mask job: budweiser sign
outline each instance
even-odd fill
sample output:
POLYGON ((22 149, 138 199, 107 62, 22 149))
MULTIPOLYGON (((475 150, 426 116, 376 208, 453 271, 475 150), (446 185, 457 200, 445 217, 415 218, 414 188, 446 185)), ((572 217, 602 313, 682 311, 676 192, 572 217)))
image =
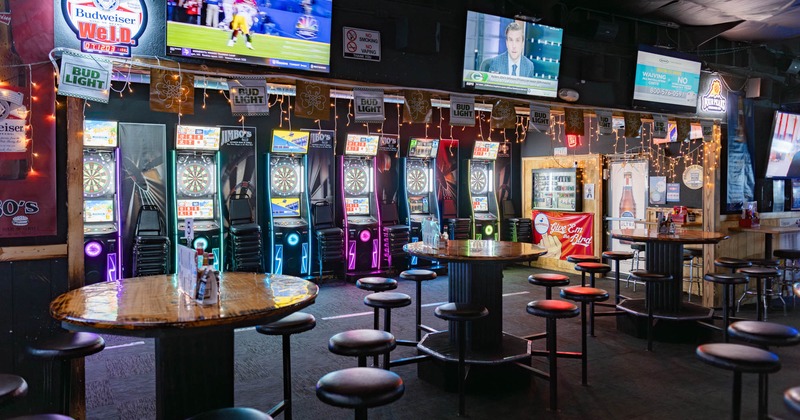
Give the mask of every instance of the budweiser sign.
POLYGON ((138 40, 146 28, 148 15, 144 0, 62 0, 62 12, 69 26, 81 42, 81 48, 82 52, 106 55, 130 57, 132 48, 138 45, 138 40))

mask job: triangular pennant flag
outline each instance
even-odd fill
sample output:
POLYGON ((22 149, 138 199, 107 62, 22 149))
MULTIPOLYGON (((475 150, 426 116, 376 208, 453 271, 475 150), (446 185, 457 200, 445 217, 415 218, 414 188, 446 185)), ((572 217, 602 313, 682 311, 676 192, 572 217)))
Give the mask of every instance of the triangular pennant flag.
POLYGON ((625 128, 625 137, 629 137, 634 138, 640 136, 640 131, 642 123, 641 120, 641 115, 637 113, 624 112, 625 128))
POLYGON ((583 136, 585 133, 584 117, 584 113, 582 109, 566 108, 565 111, 565 133, 568 135, 578 135, 583 136))
POLYGON ((296 97, 294 107, 295 116, 311 119, 329 121, 331 112, 330 109, 330 87, 324 84, 312 82, 307 82, 302 80, 298 80, 296 86, 296 97))
POLYGON ((189 73, 158 69, 151 69, 150 74, 150 106, 151 110, 159 112, 178 113, 185 115, 192 115, 194 110, 194 75, 189 73))
POLYGON ((491 128, 504 129, 512 129, 516 127, 516 111, 514 106, 511 102, 500 99, 493 106, 491 114, 491 128))

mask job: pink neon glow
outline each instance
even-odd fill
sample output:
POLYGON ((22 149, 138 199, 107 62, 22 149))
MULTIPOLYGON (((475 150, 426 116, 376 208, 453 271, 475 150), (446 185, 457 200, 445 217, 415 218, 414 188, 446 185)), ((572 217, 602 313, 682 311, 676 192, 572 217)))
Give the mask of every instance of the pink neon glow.
POLYGON ((371 234, 369 230, 370 229, 365 229, 360 232, 359 237, 362 242, 367 242, 371 238, 371 234))
POLYGON ((88 256, 93 258, 98 256, 102 252, 103 248, 101 243, 97 241, 89 241, 85 246, 85 254, 88 256))

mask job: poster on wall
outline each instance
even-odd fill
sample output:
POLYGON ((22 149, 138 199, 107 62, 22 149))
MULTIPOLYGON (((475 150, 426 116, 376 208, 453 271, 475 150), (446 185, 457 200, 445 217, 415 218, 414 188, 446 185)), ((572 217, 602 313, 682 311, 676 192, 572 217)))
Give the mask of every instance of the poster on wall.
MULTIPOLYGON (((609 222, 609 229, 633 229, 637 227, 636 220, 645 220, 648 195, 648 171, 649 163, 645 160, 634 160, 632 161, 614 161, 609 164, 608 199, 606 213, 615 219, 624 219, 609 222)), ((630 245, 622 244, 617 239, 611 239, 611 249, 615 251, 630 251, 630 245)))
POLYGON ((666 186, 667 184, 665 176, 651 176, 650 179, 650 204, 657 205, 661 205, 666 204, 666 186))
POLYGON ((547 253, 539 257, 565 260, 571 255, 585 254, 594 255, 593 240, 593 221, 594 215, 590 213, 567 213, 533 210, 531 215, 534 225, 534 243, 546 249, 547 253))
POLYGON ((744 203, 754 200, 755 192, 755 184, 754 169, 752 157, 755 145, 755 136, 754 105, 752 99, 746 99, 732 91, 728 96, 727 107, 727 149, 728 153, 727 160, 726 211, 732 212, 741 210, 744 203))
POLYGON ((438 190, 437 195, 443 219, 458 217, 458 153, 459 141, 456 139, 440 139, 436 162, 437 169, 436 173, 438 190))
POLYGON ((228 228, 228 217, 229 201, 233 195, 248 197, 252 215, 257 223, 257 207, 258 199, 257 195, 256 152, 256 127, 244 126, 220 126, 220 167, 225 169, 220 172, 220 181, 222 196, 224 225, 228 228))
POLYGON ((379 203, 398 203, 399 179, 399 160, 396 158, 398 149, 399 137, 395 135, 381 135, 375 161, 377 173, 375 181, 375 186, 378 195, 379 203))
POLYGON ((335 194, 334 187, 335 178, 333 168, 334 157, 333 150, 334 146, 335 132, 331 130, 302 130, 309 132, 309 147, 307 155, 308 163, 308 181, 307 186, 311 203, 315 203, 326 200, 332 203, 335 194))
POLYGON ((495 190, 497 194, 498 205, 502 206, 502 202, 512 200, 511 190, 512 192, 512 164, 511 166, 512 158, 511 154, 512 148, 510 142, 499 143, 497 157, 495 161, 495 190))

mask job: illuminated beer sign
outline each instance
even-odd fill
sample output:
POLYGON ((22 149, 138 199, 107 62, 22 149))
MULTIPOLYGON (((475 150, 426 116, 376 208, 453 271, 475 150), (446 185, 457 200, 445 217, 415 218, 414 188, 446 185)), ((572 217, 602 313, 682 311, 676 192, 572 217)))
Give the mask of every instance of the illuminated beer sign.
POLYGON ((84 52, 104 55, 130 57, 132 48, 138 45, 138 40, 145 30, 148 18, 147 10, 144 0, 62 0, 62 12, 69 26, 81 42, 81 50, 84 52))
POLYGON ((701 98, 701 110, 705 112, 718 113, 726 113, 726 98, 721 95, 722 88, 721 87, 721 81, 715 77, 710 83, 707 91, 701 98))

